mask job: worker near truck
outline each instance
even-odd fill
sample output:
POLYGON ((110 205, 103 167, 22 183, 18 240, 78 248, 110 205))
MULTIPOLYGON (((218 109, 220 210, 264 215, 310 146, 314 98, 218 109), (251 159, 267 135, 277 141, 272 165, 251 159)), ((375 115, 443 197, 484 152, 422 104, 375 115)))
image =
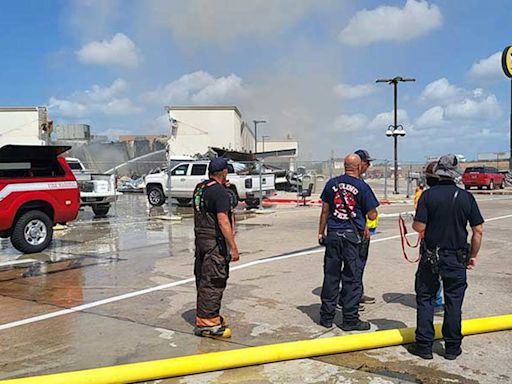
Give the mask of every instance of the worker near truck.
POLYGON ((460 175, 458 167, 458 160, 453 154, 440 157, 435 167, 435 173, 439 178, 438 184, 424 192, 419 201, 413 224, 414 231, 425 234, 415 283, 417 314, 416 343, 409 349, 411 353, 424 359, 433 359, 432 348, 435 335, 433 321, 435 297, 440 283, 438 279, 442 278, 445 303, 445 310, 442 331, 445 342, 445 359, 454 360, 462 353, 461 312, 465 291, 467 287, 467 276, 466 269, 475 269, 477 262, 477 257, 482 241, 484 219, 472 194, 457 187, 453 180, 460 175), (468 233, 466 229, 468 222, 472 230, 471 244, 467 244, 468 233))
POLYGON ((239 261, 239 254, 234 234, 233 210, 236 203, 226 188, 228 169, 228 161, 223 158, 214 158, 209 165, 209 180, 200 183, 196 186, 193 196, 195 244, 195 259, 194 272, 196 279, 197 298, 196 313, 196 325, 194 331, 195 336, 231 337, 231 331, 228 327, 224 318, 220 315, 221 303, 229 275, 229 263, 239 261))
MULTIPOLYGON (((370 241, 371 235, 376 233, 378 222, 378 215, 373 219, 366 218, 366 223, 363 235, 361 239, 362 241, 359 254, 359 260, 361 264, 359 269, 361 273, 362 294, 359 302, 360 304, 359 309, 360 311, 364 310, 363 304, 373 304, 377 301, 375 298, 364 294, 363 274, 368 260, 370 241)), ((363 149, 360 149, 354 152, 361 160, 361 166, 359 178, 364 181, 363 178, 370 166, 372 161, 374 160, 370 155, 368 151, 363 149)), ((342 307, 342 297, 341 290, 337 307, 341 309, 342 307)))
POLYGON ((362 167, 361 158, 353 152, 344 159, 345 174, 331 179, 327 183, 322 193, 321 198, 323 202, 319 226, 318 239, 319 243, 325 246, 324 267, 324 277, 321 295, 320 324, 328 329, 332 327, 339 295, 341 299, 343 319, 341 328, 345 331, 364 330, 370 329, 370 324, 365 321, 361 321, 359 317, 359 304, 362 294, 362 275, 360 258, 361 246, 366 226, 366 217, 374 220, 377 216, 377 208, 379 203, 370 187, 360 179, 362 167))

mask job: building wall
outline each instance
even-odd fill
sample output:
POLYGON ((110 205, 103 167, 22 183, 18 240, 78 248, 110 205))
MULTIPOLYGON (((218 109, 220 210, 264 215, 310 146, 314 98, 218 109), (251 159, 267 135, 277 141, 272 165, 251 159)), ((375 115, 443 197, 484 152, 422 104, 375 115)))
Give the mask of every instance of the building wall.
POLYGON ((248 149, 250 139, 243 134, 241 129, 243 121, 237 107, 204 107, 204 110, 199 107, 171 107, 170 109, 176 120, 178 128, 176 137, 169 140, 170 151, 171 155, 180 156, 191 156, 206 153, 210 147, 218 147, 238 151, 243 151, 248 149))
POLYGON ((47 124, 46 117, 46 109, 42 107, 18 107, 7 108, 0 108, 0 146, 11 144, 40 145, 44 144, 45 137, 42 133, 42 124, 47 124), (40 113, 40 110, 45 113, 40 113))

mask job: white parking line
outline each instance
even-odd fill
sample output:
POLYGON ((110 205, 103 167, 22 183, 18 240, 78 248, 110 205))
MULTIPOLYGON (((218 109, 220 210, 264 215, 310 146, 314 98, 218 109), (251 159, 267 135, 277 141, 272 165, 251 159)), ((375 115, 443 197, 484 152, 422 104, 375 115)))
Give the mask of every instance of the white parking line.
MULTIPOLYGON (((0 331, 9 329, 45 320, 70 314, 86 310, 92 308, 136 297, 150 293, 195 282, 195 278, 189 278, 171 283, 156 286, 97 301, 42 315, 32 317, 0 325, 0 331)), ((254 261, 232 267, 229 269, 232 271, 243 269, 258 265, 284 260, 286 259, 310 255, 324 252, 324 248, 316 248, 311 250, 298 252, 281 256, 267 258, 254 261)), ((380 238, 372 240, 372 244, 401 238, 400 235, 390 236, 391 237, 380 238)), ((512 214, 486 219, 487 222, 495 221, 510 218, 512 218, 512 214)), ((413 232, 407 235, 414 235, 413 232)))

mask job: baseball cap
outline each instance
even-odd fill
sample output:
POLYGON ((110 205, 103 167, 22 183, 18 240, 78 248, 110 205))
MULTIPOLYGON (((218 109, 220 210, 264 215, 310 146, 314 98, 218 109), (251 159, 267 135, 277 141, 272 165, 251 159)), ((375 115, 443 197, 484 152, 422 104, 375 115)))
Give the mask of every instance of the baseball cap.
POLYGON ((441 157, 438 161, 435 167, 434 171, 437 176, 442 177, 456 178, 460 176, 461 172, 459 166, 459 161, 455 155, 451 154, 448 154, 441 157))
POLYGON ((228 163, 227 159, 220 157, 212 159, 209 165, 209 172, 212 173, 218 172, 228 168, 228 163))
POLYGON ((355 155, 356 154, 360 157, 362 161, 367 161, 369 162, 374 160, 370 155, 368 151, 362 149, 358 149, 360 150, 355 151, 355 155))

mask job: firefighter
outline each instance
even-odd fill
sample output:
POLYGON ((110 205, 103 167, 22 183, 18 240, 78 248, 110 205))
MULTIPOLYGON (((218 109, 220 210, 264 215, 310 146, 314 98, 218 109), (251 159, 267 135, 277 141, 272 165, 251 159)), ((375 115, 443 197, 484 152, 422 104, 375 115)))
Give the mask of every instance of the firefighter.
POLYGON ((457 187, 454 180, 460 173, 458 169, 458 159, 453 155, 445 155, 440 158, 435 167, 435 173, 439 178, 437 185, 425 191, 420 198, 413 225, 414 230, 424 234, 420 261, 416 275, 415 288, 416 294, 417 316, 416 342, 409 351, 424 359, 433 359, 432 346, 434 339, 434 331, 433 320, 435 300, 441 277, 443 285, 445 304, 445 310, 442 331, 445 342, 445 359, 454 360, 462 353, 461 346, 462 339, 461 326, 461 309, 467 284, 466 269, 475 269, 477 262, 477 256, 481 245, 484 220, 473 195, 466 191, 457 187), (472 230, 471 244, 467 244, 468 233, 466 229, 468 222, 472 230))
POLYGON ((229 275, 229 263, 239 261, 239 254, 234 234, 233 210, 237 203, 232 194, 226 187, 227 182, 228 164, 225 158, 214 158, 209 165, 209 180, 200 183, 196 186, 193 196, 195 244, 196 248, 194 272, 196 279, 197 299, 195 336, 231 337, 231 332, 220 312, 222 296, 225 289, 229 275))

